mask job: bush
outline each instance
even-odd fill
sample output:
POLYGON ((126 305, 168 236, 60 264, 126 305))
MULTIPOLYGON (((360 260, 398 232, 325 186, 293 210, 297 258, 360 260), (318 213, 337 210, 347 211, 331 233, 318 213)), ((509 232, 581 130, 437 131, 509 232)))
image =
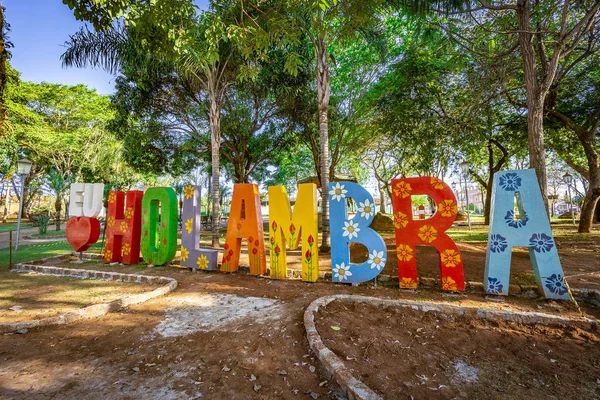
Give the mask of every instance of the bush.
POLYGON ((47 229, 50 218, 49 216, 45 215, 40 215, 34 218, 34 222, 35 226, 38 226, 40 235, 43 235, 47 233, 47 229))

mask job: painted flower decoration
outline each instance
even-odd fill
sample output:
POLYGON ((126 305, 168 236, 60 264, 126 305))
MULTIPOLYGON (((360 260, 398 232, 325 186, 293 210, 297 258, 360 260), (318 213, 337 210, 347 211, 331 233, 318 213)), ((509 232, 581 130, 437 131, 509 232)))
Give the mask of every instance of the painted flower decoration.
POLYGON ((343 231, 343 237, 348 236, 349 239, 352 239, 354 237, 358 237, 358 232, 360 232, 360 228, 358 226, 358 222, 353 224, 352 221, 344 221, 344 227, 342 227, 343 231))
POLYGON ((448 199, 444 200, 438 204, 439 210, 442 216, 445 217, 451 217, 457 215, 458 210, 456 202, 455 202, 451 199, 448 199))
POLYGON ((225 243, 224 248, 224 250, 228 250, 229 248, 229 247, 228 243, 225 243))
POLYGON ((502 293, 503 287, 503 286, 500 281, 496 278, 488 277, 488 282, 487 293, 497 295, 502 293))
POLYGON ((507 239, 502 236, 498 234, 493 234, 490 239, 489 245, 492 252, 497 253, 503 252, 508 246, 507 239))
POLYGON ((408 245, 407 245, 402 244, 397 247, 397 257, 399 261, 406 262, 412 259, 414 254, 414 252, 412 248, 408 245))
POLYGON ((405 277, 400 280, 399 285, 400 288, 405 288, 416 289, 417 287, 417 283, 411 278, 405 277))
POLYGON ((348 191, 344 189, 346 185, 341 185, 338 181, 329 192, 329 194, 334 200, 341 201, 341 199, 347 197, 345 196, 348 191))
POLYGON ((133 217, 134 211, 132 207, 127 207, 125 214, 125 216, 127 220, 131 220, 133 217))
POLYGON ((510 210, 509 210, 505 216, 504 219, 508 226, 516 229, 526 225, 528 221, 528 217, 525 211, 520 219, 515 219, 514 216, 514 211, 510 210))
POLYGON ((104 255, 104 260, 107 264, 108 263, 111 261, 112 257, 112 251, 108 249, 106 249, 104 255))
POLYGON ((258 250, 255 246, 252 250, 252 254, 255 255, 258 253, 258 250))
POLYGON ((307 250, 305 254, 304 255, 307 261, 310 261, 311 257, 312 259, 312 254, 310 250, 307 250))
POLYGON ((278 246, 277 245, 274 249, 274 251, 275 255, 279 255, 281 251, 280 247, 278 246))
POLYGON ((461 263, 461 257, 459 252, 455 250, 451 249, 447 249, 441 253, 441 260, 442 264, 446 267, 452 268, 455 267, 461 263))
POLYGON ((259 240, 255 240, 254 242, 254 246, 258 247, 260 243, 259 240))
POLYGON ((116 200, 116 193, 114 192, 110 192, 108 198, 108 202, 110 203, 114 203, 116 200))
POLYGON ((500 186, 506 191, 516 191, 521 185, 522 181, 521 177, 519 177, 517 173, 511 172, 512 173, 507 173, 499 177, 499 182, 500 186))
POLYGON ((448 291, 455 291, 457 290, 457 286, 456 281, 455 281, 450 277, 444 277, 442 280, 442 289, 448 291))
POLYGON ((122 253, 124 256, 128 256, 131 252, 131 247, 129 243, 124 243, 122 247, 122 253))
POLYGON ((194 187, 191 185, 189 185, 184 188, 184 196, 186 200, 192 198, 194 194, 194 187))
POLYGON ((374 214, 374 204, 369 201, 371 200, 367 199, 366 198, 364 202, 359 202, 358 213, 360 213, 360 216, 365 218, 369 218, 369 216, 373 216, 374 214))
POLYGON ((550 251, 554 247, 554 243, 552 238, 544 233, 537 233, 532 235, 530 239, 530 246, 534 248, 535 252, 540 253, 545 253, 550 251))
POLYGON ((440 179, 435 177, 431 177, 430 179, 430 183, 434 189, 440 190, 445 188, 445 183, 440 179))
POLYGON ((278 224, 277 225, 276 221, 273 221, 272 225, 272 229, 275 231, 277 230, 278 224))
POLYGON ((310 244, 313 244, 314 243, 314 239, 312 235, 309 235, 308 240, 307 238, 307 242, 310 244))
POLYGON ((120 231, 124 233, 127 232, 128 228, 128 223, 124 221, 122 221, 119 227, 120 231))
POLYGON ((425 225, 420 228, 419 227, 418 234, 419 238, 426 243, 432 243, 437 237, 437 230, 431 225, 425 225))
POLYGON ((394 192, 398 197, 405 198, 410 196, 412 192, 412 188, 411 188, 410 184, 404 181, 400 181, 402 182, 397 183, 395 187, 394 188, 394 192))
POLYGON ((384 256, 384 252, 383 251, 377 252, 377 250, 373 250, 373 251, 370 255, 369 253, 369 258, 367 261, 368 263, 371 267, 371 269, 375 268, 379 271, 384 268, 386 260, 384 256))
POLYGON ((561 296, 568 292, 568 287, 567 287, 563 277, 559 274, 553 274, 548 278, 546 278, 546 286, 552 293, 557 294, 561 296))
MULTIPOLYGON (((209 263, 207 257, 203 254, 199 256, 196 263, 198 265, 199 269, 207 269, 209 265, 209 263)), ((230 259, 228 255, 227 261, 231 260, 230 259)))
POLYGON ((115 217, 113 216, 109 216, 107 220, 107 223, 109 227, 112 227, 114 225, 115 221, 115 217))
POLYGON ((193 229, 193 220, 194 219, 190 218, 185 222, 185 227, 188 234, 191 234, 193 229))
POLYGON ((296 228, 294 224, 292 222, 289 228, 290 233, 293 234, 296 232, 296 228))
POLYGON ((352 276, 352 273, 350 271, 350 266, 345 266, 345 263, 342 262, 340 265, 336 265, 334 269, 333 267, 334 279, 338 279, 341 282, 348 279, 349 276, 352 276))
POLYGON ((181 255, 180 257, 181 261, 187 261, 187 260, 189 256, 189 251, 183 246, 181 246, 181 255))
POLYGON ((407 215, 401 212, 398 212, 394 214, 394 225, 398 230, 407 226, 409 221, 407 215))

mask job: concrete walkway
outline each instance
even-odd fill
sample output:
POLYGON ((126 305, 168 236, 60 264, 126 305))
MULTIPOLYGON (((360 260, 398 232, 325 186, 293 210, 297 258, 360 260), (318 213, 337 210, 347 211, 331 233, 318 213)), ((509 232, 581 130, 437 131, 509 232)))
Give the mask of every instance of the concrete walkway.
MULTIPOLYGON (((66 240, 65 236, 56 236, 44 238, 29 238, 31 235, 39 233, 39 229, 36 227, 29 227, 21 229, 19 246, 20 245, 39 244, 51 242, 62 241, 66 240)), ((6 232, 0 232, 0 249, 9 248, 9 240, 10 234, 7 230, 6 232)), ((13 232, 13 246, 16 239, 16 232, 13 232)))

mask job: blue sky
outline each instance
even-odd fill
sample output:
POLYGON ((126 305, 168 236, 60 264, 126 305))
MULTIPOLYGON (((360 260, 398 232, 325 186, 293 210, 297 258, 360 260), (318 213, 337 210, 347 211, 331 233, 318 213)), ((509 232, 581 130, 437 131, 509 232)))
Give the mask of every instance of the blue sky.
MULTIPOLYGON (((23 80, 38 82, 44 81, 53 83, 76 84, 82 83, 102 94, 111 94, 114 90, 114 77, 101 70, 95 69, 62 68, 60 56, 64 51, 63 43, 68 40, 70 35, 78 31, 85 23, 76 20, 70 9, 59 0, 0 0, 0 3, 6 7, 6 20, 11 26, 10 39, 13 44, 11 64, 20 72, 23 80)), ((206 6, 207 0, 197 0, 193 2, 200 6, 206 6)))

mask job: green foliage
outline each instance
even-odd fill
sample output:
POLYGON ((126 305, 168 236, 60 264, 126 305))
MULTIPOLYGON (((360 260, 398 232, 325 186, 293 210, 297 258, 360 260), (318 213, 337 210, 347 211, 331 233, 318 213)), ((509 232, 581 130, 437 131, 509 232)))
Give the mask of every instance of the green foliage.
POLYGON ((41 235, 45 235, 47 232, 48 225, 50 218, 48 215, 40 215, 38 216, 33 218, 34 220, 34 225, 38 227, 40 236, 41 235))

